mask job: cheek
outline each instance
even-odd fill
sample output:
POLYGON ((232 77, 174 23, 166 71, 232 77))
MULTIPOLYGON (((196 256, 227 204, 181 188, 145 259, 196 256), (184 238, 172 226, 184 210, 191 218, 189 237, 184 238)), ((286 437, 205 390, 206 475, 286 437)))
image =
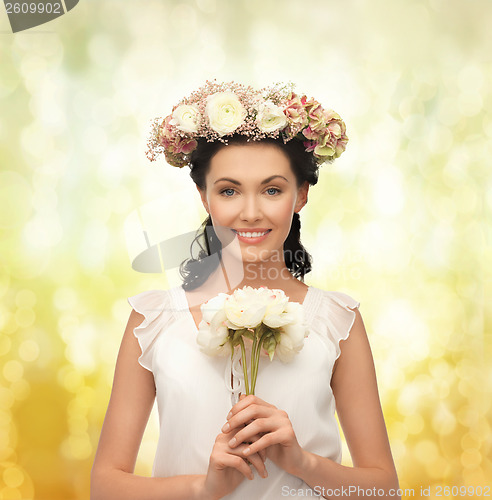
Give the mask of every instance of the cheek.
POLYGON ((231 208, 230 199, 228 204, 222 199, 218 197, 212 197, 209 201, 209 209, 212 220, 218 223, 229 220, 234 212, 231 208))
POLYGON ((295 202, 294 198, 288 197, 281 201, 283 202, 277 203, 272 208, 272 216, 278 221, 279 225, 283 224, 290 224, 292 219, 292 215, 294 210, 294 204, 295 202))

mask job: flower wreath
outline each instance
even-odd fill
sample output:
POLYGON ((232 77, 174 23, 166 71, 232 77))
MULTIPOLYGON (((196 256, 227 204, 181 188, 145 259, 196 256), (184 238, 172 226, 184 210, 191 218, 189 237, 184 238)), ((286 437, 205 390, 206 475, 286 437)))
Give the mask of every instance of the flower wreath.
POLYGON ((340 156, 345 149, 348 141, 345 124, 338 114, 332 110, 323 108, 315 99, 297 95, 294 91, 293 84, 278 84, 258 90, 235 82, 219 83, 207 80, 204 85, 174 106, 172 113, 165 118, 154 118, 146 156, 151 161, 155 161, 157 156, 163 152, 169 165, 181 168, 189 163, 191 153, 197 146, 197 138, 205 138, 209 141, 221 141, 227 144, 227 136, 238 134, 246 136, 252 140, 283 137, 284 143, 294 138, 302 141, 307 151, 313 154, 318 164, 331 161, 340 156))

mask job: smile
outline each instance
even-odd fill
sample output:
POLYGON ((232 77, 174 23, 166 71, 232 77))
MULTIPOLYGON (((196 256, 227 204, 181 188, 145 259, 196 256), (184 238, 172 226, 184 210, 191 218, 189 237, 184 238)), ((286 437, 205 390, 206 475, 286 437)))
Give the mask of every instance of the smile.
POLYGON ((271 229, 266 230, 262 231, 239 231, 232 229, 232 230, 237 236, 238 240, 248 244, 257 244, 262 242, 267 236, 271 231, 271 229))
POLYGON ((255 238, 263 236, 267 234, 271 231, 271 229, 261 232, 251 232, 237 231, 233 229, 234 232, 239 235, 246 238, 255 238))

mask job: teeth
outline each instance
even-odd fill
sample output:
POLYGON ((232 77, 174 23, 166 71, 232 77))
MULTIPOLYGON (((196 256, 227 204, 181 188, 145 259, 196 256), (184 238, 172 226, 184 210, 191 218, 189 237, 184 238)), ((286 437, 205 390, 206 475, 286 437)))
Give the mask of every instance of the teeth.
POLYGON ((264 231, 266 232, 236 232, 243 237, 253 238, 262 236, 268 233, 268 231, 264 231))

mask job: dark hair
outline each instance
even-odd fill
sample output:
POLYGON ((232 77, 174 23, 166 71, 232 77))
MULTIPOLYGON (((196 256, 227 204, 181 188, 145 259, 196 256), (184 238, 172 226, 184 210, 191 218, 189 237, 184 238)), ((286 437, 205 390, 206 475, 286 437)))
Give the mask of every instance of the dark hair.
MULTIPOLYGON (((214 230, 210 216, 208 216, 198 230, 190 248, 191 258, 187 259, 181 263, 179 271, 183 279, 182 287, 186 290, 191 290, 200 286, 217 267, 221 258, 222 245, 214 230), (199 249, 194 255, 194 245, 198 245, 199 249), (205 258, 215 254, 217 259, 205 258)), ((282 150, 288 156, 298 187, 307 181, 311 185, 315 185, 318 180, 318 171, 319 167, 312 154, 307 152, 302 142, 296 139, 292 139, 285 144, 282 138, 276 139, 266 138, 260 142, 274 145, 282 150)), ((304 276, 312 269, 312 260, 311 256, 300 242, 300 217, 298 213, 294 213, 290 231, 284 243, 284 259, 287 267, 294 277, 299 278, 304 282, 304 276)), ((197 186, 204 191, 206 184, 205 179, 210 167, 210 161, 219 150, 227 146, 219 141, 209 142, 203 138, 199 138, 197 148, 192 152, 190 162, 191 169, 190 176, 197 186)), ((239 135, 235 135, 228 139, 228 144, 248 144, 247 137, 239 135)))

